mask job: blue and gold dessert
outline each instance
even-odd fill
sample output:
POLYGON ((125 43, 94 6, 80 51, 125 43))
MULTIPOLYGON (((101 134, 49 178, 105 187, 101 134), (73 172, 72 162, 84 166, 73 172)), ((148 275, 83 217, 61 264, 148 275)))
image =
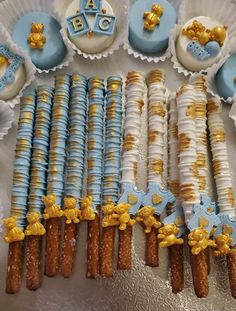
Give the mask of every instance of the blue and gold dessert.
POLYGON ((89 53, 93 54, 101 52, 110 46, 113 42, 115 38, 116 32, 116 18, 112 6, 105 0, 74 0, 68 7, 65 13, 66 20, 69 38, 75 46, 83 52, 89 53))
POLYGON ((174 8, 168 1, 164 0, 138 0, 131 6, 129 14, 129 41, 132 47, 137 50, 144 53, 150 54, 161 53, 165 51, 168 47, 168 42, 170 34, 170 30, 174 27, 177 19, 176 12, 174 8))
POLYGON ((25 61, 23 57, 13 52, 4 44, 0 44, 0 100, 6 101, 11 99, 18 95, 26 81, 26 72, 24 64, 25 61))
POLYGON ((12 32, 12 36, 15 43, 23 48, 30 56, 33 63, 38 69, 43 70, 48 70, 53 68, 59 65, 64 59, 67 53, 67 50, 60 32, 61 27, 58 21, 53 17, 46 13, 38 12, 31 12, 19 18, 14 27, 12 32))
POLYGON ((180 63, 187 69, 194 72, 198 72, 202 70, 206 69, 216 63, 223 55, 226 46, 228 42, 228 34, 227 27, 223 25, 219 22, 209 17, 201 16, 192 19, 187 22, 182 28, 177 40, 176 45, 176 51, 177 57, 180 63))
POLYGON ((235 53, 230 56, 217 73, 215 77, 215 84, 219 95, 225 99, 228 99, 229 97, 233 97, 236 92, 236 53, 235 53))

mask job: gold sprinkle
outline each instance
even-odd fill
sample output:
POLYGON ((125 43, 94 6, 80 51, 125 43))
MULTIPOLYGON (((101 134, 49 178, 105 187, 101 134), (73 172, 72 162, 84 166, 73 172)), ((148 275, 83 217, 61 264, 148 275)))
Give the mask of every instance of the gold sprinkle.
POLYGON ((213 100, 209 100, 207 106, 208 113, 210 113, 217 112, 219 109, 219 105, 213 100))
POLYGON ((191 139, 186 135, 188 134, 182 133, 179 136, 179 147, 181 152, 182 152, 190 147, 191 139))
POLYGON ((227 190, 227 194, 228 200, 232 207, 234 207, 234 195, 232 187, 228 187, 227 190))
POLYGON ((155 142, 158 136, 158 131, 150 131, 148 135, 148 140, 149 144, 151 144, 155 142))
POLYGON ((188 116, 194 119, 196 117, 195 108, 195 103, 193 103, 187 107, 186 117, 187 116, 188 116))
POLYGON ((163 169, 164 164, 162 160, 160 159, 155 159, 157 160, 153 160, 151 165, 152 167, 153 172, 156 174, 161 175, 163 172, 164 167, 163 169))
POLYGON ((132 134, 128 134, 125 138, 123 143, 123 147, 125 151, 129 151, 133 149, 134 147, 135 149, 135 138, 132 134))
POLYGON ((200 168, 205 168, 206 166, 206 158, 205 154, 201 153, 198 153, 197 156, 197 166, 200 168))
POLYGON ((155 103, 150 106, 149 107, 149 113, 151 116, 156 115, 158 115, 164 118, 166 114, 166 111, 163 104, 159 102, 158 102, 156 103, 155 103))
POLYGON ((223 130, 219 129, 215 129, 211 135, 213 138, 214 139, 218 142, 225 142, 226 136, 225 137, 225 132, 223 130))

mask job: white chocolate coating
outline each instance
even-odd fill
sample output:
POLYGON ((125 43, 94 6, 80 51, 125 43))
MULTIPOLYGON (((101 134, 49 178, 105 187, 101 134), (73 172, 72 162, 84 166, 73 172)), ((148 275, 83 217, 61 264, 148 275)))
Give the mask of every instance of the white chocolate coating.
POLYGON ((208 102, 208 125, 210 136, 211 147, 213 158, 214 176, 216 183, 217 192, 219 208, 221 213, 227 213, 231 218, 235 219, 236 213, 234 203, 234 199, 232 183, 228 156, 228 152, 226 142, 224 136, 225 131, 222 117, 222 113, 221 102, 216 98, 211 98, 208 102))
POLYGON ((153 82, 149 83, 148 88, 148 134, 149 138, 148 149, 148 183, 153 182, 163 186, 163 179, 164 165, 165 133, 165 123, 167 123, 166 93, 166 88, 164 85, 164 73, 157 69, 157 71, 162 73, 163 77, 160 82, 153 82), (158 164, 155 170, 155 163, 159 164, 157 162, 162 163, 162 169, 159 173, 158 164))
POLYGON ((197 17, 195 17, 188 21, 182 28, 178 38, 176 44, 176 52, 179 62, 187 69, 194 72, 198 72, 211 66, 215 63, 222 57, 223 51, 228 42, 228 33, 223 46, 219 54, 215 56, 203 61, 199 60, 193 56, 190 52, 187 51, 187 47, 190 41, 193 41, 189 39, 188 38, 188 37, 182 34, 182 29, 186 28, 192 24, 194 20, 198 20, 200 22, 206 27, 211 29, 217 26, 224 26, 221 23, 209 17, 201 16, 197 17))
POLYGON ((208 194, 208 184, 207 179, 208 181, 207 158, 207 144, 203 142, 202 138, 207 136, 207 97, 204 85, 205 81, 203 77, 197 77, 193 83, 195 91, 195 100, 196 116, 195 120, 196 128, 196 137, 198 162, 199 184, 199 190, 201 194, 206 195, 208 194))
POLYGON ((169 144, 168 153, 168 182, 170 190, 175 196, 178 201, 178 202, 170 206, 168 206, 169 210, 169 214, 170 213, 174 212, 174 208, 177 203, 178 205, 179 199, 180 201, 179 194, 180 196, 179 189, 180 191, 179 186, 180 180, 178 164, 178 155, 179 151, 178 144, 178 125, 177 127, 178 120, 178 116, 176 98, 176 93, 171 93, 168 100, 169 110, 169 115, 168 138, 168 146, 169 144))
POLYGON ((124 129, 124 135, 123 148, 121 168, 121 184, 129 182, 136 184, 136 175, 137 167, 139 156, 139 147, 141 132, 141 122, 142 108, 143 100, 146 88, 145 81, 145 77, 140 73, 136 72, 132 72, 128 74, 126 84, 126 88, 125 92, 126 98, 125 108, 124 129), (127 142, 131 142, 131 144, 127 144, 127 142), (135 77, 133 81, 131 78, 135 77))
POLYGON ((197 158, 196 130, 195 119, 195 96, 194 87, 191 85, 185 85, 179 90, 177 98, 178 120, 178 127, 179 149, 179 161, 180 183, 180 193, 183 200, 183 206, 186 222, 187 223, 191 219, 192 215, 192 204, 200 204, 200 196, 198 184, 198 180, 194 168, 196 166, 197 158))
MULTIPOLYGON (((107 48, 113 43, 116 34, 116 30, 112 36, 107 36, 93 33, 92 37, 87 36, 87 34, 81 36, 71 37, 68 32, 68 35, 70 39, 75 45, 77 47, 83 52, 89 53, 93 54, 101 52, 107 48)), ((79 10, 80 6, 80 0, 75 0, 69 5, 65 13, 65 18, 76 14, 76 11, 79 10)), ((106 10, 106 14, 113 15, 114 15, 113 9, 112 8, 110 4, 105 0, 103 0, 102 3, 102 8, 106 10)), ((87 14, 88 23, 89 23, 91 30, 93 27, 95 22, 95 18, 96 14, 87 14)))
MULTIPOLYGON (((9 84, 6 85, 0 93, 0 100, 2 100, 6 101, 11 99, 18 95, 20 91, 24 85, 26 81, 26 73, 25 66, 22 64, 18 69, 15 74, 15 80, 13 83, 9 84)), ((0 67, 0 77, 4 75, 6 68, 4 65, 0 67)))

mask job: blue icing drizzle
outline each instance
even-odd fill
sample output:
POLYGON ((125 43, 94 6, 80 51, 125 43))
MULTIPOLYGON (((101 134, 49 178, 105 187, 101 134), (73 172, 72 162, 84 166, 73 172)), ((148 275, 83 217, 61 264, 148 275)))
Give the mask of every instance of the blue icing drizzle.
POLYGON ((60 64, 63 60, 67 52, 67 49, 63 41, 63 39, 60 33, 61 27, 58 21, 53 17, 48 14, 40 12, 31 12, 21 17, 16 23, 13 29, 12 34, 13 39, 17 45, 21 46, 24 50, 28 52, 35 66, 43 70, 52 68, 60 64), (31 32, 31 23, 40 23, 44 24, 45 28, 43 33, 46 37, 46 43, 42 49, 32 49, 29 45, 27 41, 28 36, 31 32))
POLYGON ((15 80, 15 73, 24 62, 25 61, 23 57, 14 53, 8 49, 8 47, 4 44, 0 44, 0 55, 4 57, 8 60, 10 61, 10 63, 5 72, 0 78, 0 93, 6 85, 9 84, 13 83, 15 80))
POLYGON ((122 78, 119 76, 110 76, 107 81, 107 93, 106 116, 106 137, 105 144, 104 167, 103 190, 103 202, 110 201, 116 203, 118 199, 119 190, 120 168, 121 151, 120 149, 122 134, 122 78), (114 130, 116 127, 117 134, 113 136, 110 135, 114 130), (114 84, 117 87, 113 88, 114 84))
POLYGON ((94 124, 94 127, 89 126, 88 131, 88 166, 87 189, 87 193, 92 196, 93 200, 93 205, 95 212, 97 205, 101 205, 102 185, 103 156, 103 124, 104 102, 105 88, 103 79, 101 79, 98 77, 91 77, 88 82, 88 96, 89 100, 88 123, 94 124))
POLYGON ((236 75, 236 52, 229 57, 217 73, 215 77, 215 84, 218 92, 220 96, 226 99, 229 97, 233 97, 236 91, 236 83, 234 79, 236 75))
POLYGON ((37 93, 37 106, 35 120, 34 133, 33 146, 33 150, 31 162, 31 174, 30 189, 28 201, 29 210, 42 213, 44 208, 42 198, 46 193, 47 179, 48 157, 48 153, 50 137, 50 125, 51 121, 52 101, 53 96, 54 92, 53 88, 46 86, 39 86, 37 93), (42 122, 42 116, 43 115, 44 119, 42 122))
POLYGON ((53 107, 51 127, 50 138, 49 160, 47 182, 47 194, 55 194, 57 197, 57 204, 61 205, 62 196, 64 191, 64 170, 66 154, 67 125, 68 121, 68 112, 70 89, 70 75, 61 75, 55 76, 55 92, 53 100, 53 107))
POLYGON ((210 233, 213 227, 215 227, 219 225, 220 221, 219 217, 213 212, 208 212, 205 208, 198 204, 193 207, 194 214, 190 221, 188 222, 187 226, 190 231, 192 231, 195 229, 199 228, 200 224, 199 222, 201 218, 207 220, 207 224, 204 228, 210 233))
POLYGON ((174 26, 177 18, 175 10, 169 2, 165 0, 160 0, 156 2, 153 0, 139 0, 134 2, 130 9, 129 16, 129 40, 132 47, 142 52, 147 53, 158 53, 163 51, 167 49, 170 31, 174 26), (157 3, 164 8, 164 12, 161 18, 160 25, 155 27, 154 31, 149 31, 144 28, 144 21, 143 16, 144 12, 150 12, 153 4, 157 3))
POLYGON ((76 198, 80 197, 82 189, 84 167, 85 145, 87 106, 87 80, 83 75, 73 74, 71 80, 72 80, 71 85, 70 114, 69 112, 69 137, 67 145, 67 155, 65 189, 65 196, 72 196, 76 198))
POLYGON ((174 195, 169 191, 166 191, 162 189, 161 188, 158 184, 154 183, 149 183, 148 187, 148 191, 147 193, 143 199, 142 204, 144 206, 150 206, 154 207, 156 211, 154 212, 158 215, 161 215, 168 203, 174 203, 175 199, 174 195), (163 201, 158 204, 154 204, 153 199, 153 197, 154 195, 158 195, 162 200, 163 201))
POLYGON ((184 235, 186 230, 185 221, 184 212, 182 206, 182 204, 178 204, 176 207, 174 212, 170 215, 166 217, 163 221, 164 225, 167 224, 175 224, 179 230, 177 237, 180 237, 184 235), (180 219, 183 224, 184 225, 177 225, 180 223, 179 221, 180 219))
POLYGON ((124 183, 122 186, 122 194, 118 202, 118 204, 123 203, 128 203, 132 206, 131 207, 129 211, 129 214, 136 215, 142 204, 143 198, 145 194, 145 192, 143 191, 138 191, 134 185, 135 184, 129 183, 124 183), (137 202, 132 204, 129 199, 129 195, 135 196, 137 201, 135 201, 137 202))
POLYGON ((35 90, 30 87, 25 90, 21 101, 20 108, 20 112, 18 128, 17 134, 16 151, 14 168, 13 173, 12 199, 11 208, 11 216, 15 216, 17 219, 17 224, 23 231, 26 224, 27 205, 28 193, 29 189, 30 171, 30 163, 32 148, 33 131, 35 108, 35 90), (27 120, 25 119, 27 114, 27 120))
POLYGON ((216 231, 214 233, 214 237, 218 236, 219 234, 223 233, 223 226, 226 225, 227 225, 233 229, 233 231, 231 235, 230 236, 232 237, 233 241, 231 245, 231 246, 235 246, 236 244, 236 220, 231 220, 229 217, 229 215, 223 213, 219 213, 218 216, 220 220, 220 222, 216 229, 216 231))

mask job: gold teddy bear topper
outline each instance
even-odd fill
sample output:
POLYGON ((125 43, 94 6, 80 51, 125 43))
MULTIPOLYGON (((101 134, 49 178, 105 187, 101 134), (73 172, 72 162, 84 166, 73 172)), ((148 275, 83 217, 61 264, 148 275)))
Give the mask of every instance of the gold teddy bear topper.
POLYGON ((28 42, 31 48, 36 49, 41 49, 43 48, 45 43, 46 43, 46 37, 43 33, 45 28, 44 29, 44 24, 38 23, 32 23, 31 28, 31 32, 28 37, 28 42))
POLYGON ((152 7, 151 12, 145 12, 143 17, 144 19, 144 28, 150 31, 154 31, 155 27, 160 24, 160 18, 163 14, 164 13, 164 9, 161 5, 157 4, 153 4, 152 7))

